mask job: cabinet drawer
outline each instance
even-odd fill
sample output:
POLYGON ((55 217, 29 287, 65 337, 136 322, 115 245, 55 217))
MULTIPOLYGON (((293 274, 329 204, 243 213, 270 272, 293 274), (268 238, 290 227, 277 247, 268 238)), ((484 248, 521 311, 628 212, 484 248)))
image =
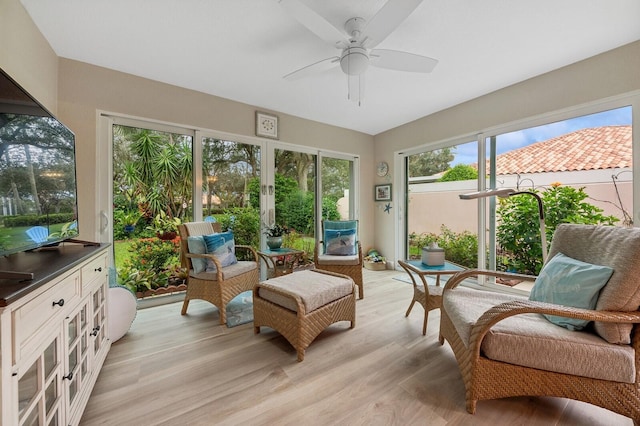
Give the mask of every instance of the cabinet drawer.
POLYGON ((18 360, 22 351, 28 351, 30 346, 38 344, 39 330, 50 325, 59 326, 63 318, 79 301, 81 292, 79 270, 59 280, 43 293, 18 308, 13 312, 14 340, 14 361, 18 360))
POLYGON ((81 269, 81 275, 83 290, 83 294, 85 294, 88 287, 96 278, 101 277, 106 277, 108 272, 107 261, 107 255, 108 254, 104 253, 88 261, 81 269))

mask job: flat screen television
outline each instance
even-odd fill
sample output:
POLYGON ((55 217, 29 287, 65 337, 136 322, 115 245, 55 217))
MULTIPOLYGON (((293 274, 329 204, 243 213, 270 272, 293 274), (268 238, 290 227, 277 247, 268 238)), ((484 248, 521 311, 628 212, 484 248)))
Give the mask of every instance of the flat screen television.
POLYGON ((45 246, 52 246, 78 235, 75 148, 75 135, 51 114, 0 68, 0 256, 36 249, 45 246))

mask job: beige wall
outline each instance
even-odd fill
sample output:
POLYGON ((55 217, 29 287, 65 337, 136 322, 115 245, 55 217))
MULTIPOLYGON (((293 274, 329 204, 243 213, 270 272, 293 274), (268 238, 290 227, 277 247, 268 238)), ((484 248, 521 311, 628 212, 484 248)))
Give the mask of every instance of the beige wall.
MULTIPOLYGON (((394 153, 413 147, 432 144, 466 134, 476 134, 493 127, 626 93, 640 89, 640 45, 639 41, 497 91, 431 115, 375 136, 376 161, 384 160, 393 165, 394 153)), ((384 254, 390 257, 394 251, 395 217, 378 208, 375 212, 376 246, 384 254)), ((384 183, 380 178, 376 183, 384 183)), ((425 221, 430 217, 425 213, 425 221)), ((394 205, 397 212, 397 205, 395 200, 394 205)))
POLYGON ((0 67, 50 111, 55 114, 57 110, 57 98, 58 58, 18 0, 0 0, 0 53, 0 67))
MULTIPOLYGON (((79 189, 81 233, 85 228, 94 229, 98 226, 98 214, 92 206, 96 205, 95 177, 97 136, 96 125, 96 115, 99 110, 140 117, 183 125, 252 137, 254 133, 256 107, 111 70, 67 59, 60 59, 59 73, 60 79, 58 104, 59 116, 77 135, 78 175, 81 179, 79 189)), ((362 163, 360 179, 369 186, 373 160, 373 137, 365 134, 294 117, 276 112, 279 116, 280 141, 289 143, 360 155, 362 163)), ((373 217, 367 204, 372 202, 363 195, 361 203, 363 213, 360 218, 363 230, 361 238, 364 244, 372 244, 372 233, 367 231, 373 227, 373 217)))

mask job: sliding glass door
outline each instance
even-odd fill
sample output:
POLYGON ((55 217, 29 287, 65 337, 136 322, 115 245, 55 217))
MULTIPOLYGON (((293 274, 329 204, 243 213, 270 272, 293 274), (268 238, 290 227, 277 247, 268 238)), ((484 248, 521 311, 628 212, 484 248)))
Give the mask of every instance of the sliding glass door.
MULTIPOLYGON (((579 112, 558 114, 552 119, 545 117, 531 120, 531 126, 515 125, 478 134, 476 140, 457 140, 442 144, 438 149, 416 149, 402 154, 405 167, 406 252, 402 256, 419 258, 422 247, 434 240, 444 247, 447 259, 468 267, 488 268, 537 275, 543 264, 543 245, 548 248, 558 223, 578 223, 623 226, 634 226, 634 212, 638 212, 638 189, 634 189, 634 145, 633 140, 634 102, 631 98, 627 103, 621 100, 583 109, 579 112), (468 200, 460 199, 459 195, 488 189, 505 189, 506 198, 478 197, 468 200), (538 198, 542 201, 543 222, 540 218, 538 198)), ((493 282, 486 285, 519 286, 517 282, 493 282)))

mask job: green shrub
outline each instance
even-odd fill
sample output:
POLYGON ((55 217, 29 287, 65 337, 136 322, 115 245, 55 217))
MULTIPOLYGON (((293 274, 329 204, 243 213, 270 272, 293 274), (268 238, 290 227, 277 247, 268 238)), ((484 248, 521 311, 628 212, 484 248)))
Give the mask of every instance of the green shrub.
POLYGON ((413 233, 409 236, 410 253, 410 257, 420 259, 422 254, 422 248, 428 246, 431 242, 436 242, 440 248, 444 249, 446 260, 450 261, 469 268, 473 268, 477 267, 478 259, 478 239, 476 235, 468 231, 457 233, 442 225, 440 234, 430 233, 417 234, 413 233))
POLYGON ((54 213, 47 215, 30 215, 8 216, 4 217, 4 227, 27 227, 41 225, 44 223, 57 224, 62 223, 73 222, 76 218, 74 213, 71 212, 67 213, 54 213))
POLYGON ((463 164, 458 164, 450 169, 446 171, 443 175, 438 181, 441 182, 461 181, 466 180, 474 180, 478 178, 478 173, 477 169, 469 165, 463 164))
POLYGON ((123 262, 123 266, 118 271, 118 279, 120 284, 126 286, 131 290, 135 292, 167 286, 170 277, 180 275, 179 268, 180 239, 177 237, 173 240, 162 240, 155 238, 140 239, 131 243, 128 249, 130 256, 123 262))
POLYGON ((258 249, 260 242, 260 216, 258 210, 251 208, 245 208, 238 207, 225 210, 224 214, 218 217, 218 221, 223 231, 230 230, 234 233, 235 244, 248 245, 258 249))
MULTIPOLYGON (((540 272, 542 265, 542 248, 541 237, 539 233, 539 223, 538 204, 534 197, 524 195, 500 199, 497 212, 499 216, 499 223, 497 227, 497 239, 501 252, 499 269, 515 270, 521 273, 536 275, 540 272)), ((604 216, 601 209, 584 201, 588 197, 583 188, 576 188, 554 184, 541 194, 536 190, 531 191, 540 194, 543 201, 545 214, 546 237, 549 243, 558 224, 563 223, 573 223, 607 225, 613 225, 619 220, 613 216, 604 216)))

